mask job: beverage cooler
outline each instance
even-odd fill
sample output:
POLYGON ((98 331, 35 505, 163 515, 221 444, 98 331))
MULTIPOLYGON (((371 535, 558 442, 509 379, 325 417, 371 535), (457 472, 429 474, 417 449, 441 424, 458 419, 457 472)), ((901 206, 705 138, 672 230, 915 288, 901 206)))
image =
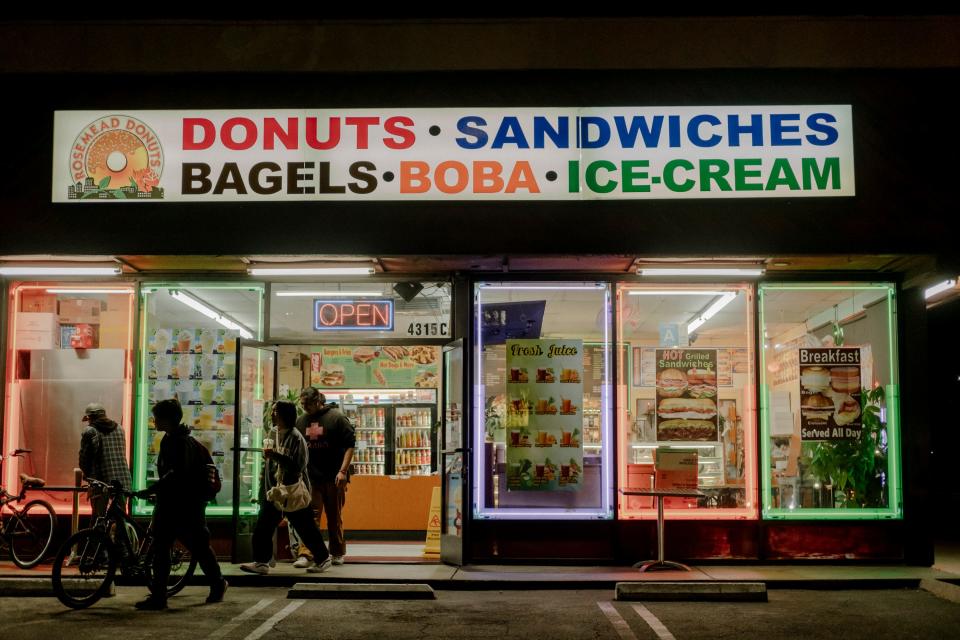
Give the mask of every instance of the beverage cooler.
POLYGON ((356 445, 352 468, 352 475, 369 476, 426 476, 437 472, 438 435, 437 394, 435 389, 381 390, 374 396, 347 390, 324 390, 328 401, 337 402, 355 427, 356 445))

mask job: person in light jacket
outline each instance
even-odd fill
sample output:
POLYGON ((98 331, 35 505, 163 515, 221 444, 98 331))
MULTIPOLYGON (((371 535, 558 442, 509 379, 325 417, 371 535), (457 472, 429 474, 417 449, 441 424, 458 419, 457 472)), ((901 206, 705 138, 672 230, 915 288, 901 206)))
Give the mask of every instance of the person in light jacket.
POLYGON ((262 575, 269 573, 269 563, 272 557, 272 539, 281 520, 284 516, 296 532, 303 544, 312 552, 314 560, 306 569, 311 573, 325 572, 331 567, 332 561, 319 529, 315 523, 313 510, 310 505, 295 512, 282 512, 266 498, 267 492, 275 486, 279 469, 283 485, 296 484, 301 477, 310 491, 310 480, 307 473, 307 444, 302 434, 294 427, 296 420, 296 408, 292 403, 279 401, 275 403, 272 412, 272 419, 277 428, 276 441, 273 447, 264 447, 265 463, 263 469, 259 495, 260 509, 253 536, 253 548, 254 562, 240 565, 241 570, 262 575))

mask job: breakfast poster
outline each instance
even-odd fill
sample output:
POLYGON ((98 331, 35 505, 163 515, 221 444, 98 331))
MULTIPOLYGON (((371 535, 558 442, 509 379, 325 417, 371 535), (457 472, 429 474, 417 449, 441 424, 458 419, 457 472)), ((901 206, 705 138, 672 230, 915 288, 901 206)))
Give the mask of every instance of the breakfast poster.
POLYGON ((717 377, 718 349, 669 348, 656 350, 655 356, 656 372, 656 432, 658 441, 719 441, 719 422, 717 406, 717 377))
POLYGON ((798 354, 800 377, 801 440, 811 441, 857 439, 861 436, 862 422, 860 399, 861 389, 861 352, 858 348, 800 348, 798 354))
POLYGON ((439 383, 440 347, 422 345, 406 346, 344 346, 316 347, 311 354, 311 385, 321 389, 380 388, 411 389, 416 388, 437 388, 439 383))
POLYGON ((509 491, 575 491, 581 488, 583 481, 583 452, 581 431, 583 424, 583 373, 584 359, 582 340, 506 340, 506 393, 507 399, 506 432, 507 487, 509 491))

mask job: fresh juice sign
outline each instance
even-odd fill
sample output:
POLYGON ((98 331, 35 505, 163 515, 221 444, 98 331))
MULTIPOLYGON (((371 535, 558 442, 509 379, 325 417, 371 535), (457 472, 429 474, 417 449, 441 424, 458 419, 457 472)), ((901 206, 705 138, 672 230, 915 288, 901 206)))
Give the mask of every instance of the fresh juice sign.
POLYGON ((313 110, 244 110, 56 112, 52 200, 56 202, 150 201, 405 200, 557 200, 796 197, 855 196, 851 106, 847 105, 805 105, 801 106, 606 107, 584 108, 313 110))

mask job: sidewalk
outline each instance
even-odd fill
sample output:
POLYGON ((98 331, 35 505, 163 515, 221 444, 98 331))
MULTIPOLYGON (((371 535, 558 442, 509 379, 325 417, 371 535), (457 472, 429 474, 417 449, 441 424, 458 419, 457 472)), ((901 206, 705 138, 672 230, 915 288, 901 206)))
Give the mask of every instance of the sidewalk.
MULTIPOLYGON (((613 588, 619 582, 660 581, 763 582, 770 588, 846 589, 881 588, 917 588, 922 580, 960 580, 960 548, 940 558, 936 567, 915 567, 895 565, 777 565, 744 564, 691 566, 691 572, 665 571, 641 573, 631 567, 585 566, 479 565, 456 567, 439 564, 398 564, 349 562, 321 574, 312 574, 280 562, 266 577, 241 572, 238 565, 221 562, 221 567, 232 586, 287 587, 304 582, 376 583, 424 583, 441 590, 542 589, 572 589, 613 588)), ((50 564, 41 565, 31 570, 21 570, 8 561, 0 562, 0 585, 28 579, 50 579, 50 564)), ((194 579, 202 584, 202 574, 194 579)))

